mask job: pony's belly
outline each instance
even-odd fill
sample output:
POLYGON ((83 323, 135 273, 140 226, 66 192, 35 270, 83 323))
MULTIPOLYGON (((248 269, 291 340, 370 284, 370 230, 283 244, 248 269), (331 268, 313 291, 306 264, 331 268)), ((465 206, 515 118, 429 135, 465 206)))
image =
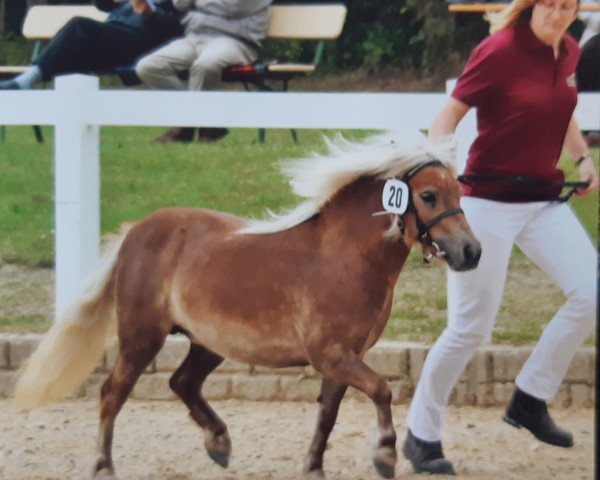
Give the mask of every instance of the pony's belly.
POLYGON ((275 331, 266 332, 251 326, 225 320, 199 323, 195 322, 181 322, 182 326, 190 333, 191 340, 226 358, 249 364, 273 367, 283 367, 305 365, 309 363, 304 349, 295 333, 275 331))

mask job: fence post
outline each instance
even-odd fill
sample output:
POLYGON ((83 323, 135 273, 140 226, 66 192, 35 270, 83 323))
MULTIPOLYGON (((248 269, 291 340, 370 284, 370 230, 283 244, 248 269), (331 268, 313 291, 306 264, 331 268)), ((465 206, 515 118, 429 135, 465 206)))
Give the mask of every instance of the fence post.
POLYGON ((55 83, 58 100, 61 110, 55 126, 55 279, 55 318, 69 303, 76 294, 83 277, 90 269, 99 256, 100 222, 100 189, 99 126, 87 123, 93 95, 99 91, 99 78, 80 75, 71 75, 57 78, 55 83))

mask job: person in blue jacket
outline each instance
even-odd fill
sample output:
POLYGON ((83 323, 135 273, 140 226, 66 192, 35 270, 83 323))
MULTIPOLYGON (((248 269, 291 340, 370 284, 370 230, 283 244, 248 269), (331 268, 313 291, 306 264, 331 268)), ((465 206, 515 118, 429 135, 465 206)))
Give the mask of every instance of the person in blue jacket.
POLYGON ((174 8, 171 0, 131 0, 127 2, 116 2, 112 0, 95 0, 96 7, 110 13, 106 21, 102 22, 82 17, 74 17, 59 31, 46 47, 34 65, 22 74, 12 79, 0 82, 0 89, 29 89, 41 81, 47 82, 62 74, 79 73, 99 73, 112 72, 116 66, 134 64, 138 58, 161 46, 166 42, 183 34, 179 11, 174 8))

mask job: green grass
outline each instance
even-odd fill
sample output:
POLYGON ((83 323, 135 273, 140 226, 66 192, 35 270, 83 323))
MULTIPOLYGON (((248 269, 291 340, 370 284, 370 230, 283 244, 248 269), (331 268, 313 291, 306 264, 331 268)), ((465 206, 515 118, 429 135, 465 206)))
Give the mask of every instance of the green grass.
POLYGON ((44 316, 40 315, 30 315, 28 316, 20 316, 8 318, 4 318, 0 317, 0 332, 5 333, 21 333, 25 332, 32 333, 43 333, 50 327, 50 320, 44 316))
MULTIPOLYGON (((299 131, 300 143, 294 146, 289 130, 267 130, 267 142, 263 145, 258 144, 256 129, 235 130, 222 141, 215 144, 156 145, 151 141, 165 129, 153 128, 102 128, 101 133, 101 227, 103 233, 115 231, 123 221, 137 220, 158 208, 169 206, 198 206, 220 210, 246 216, 263 216, 267 208, 275 210, 296 204, 296 200, 278 170, 277 163, 287 158, 296 158, 323 147, 322 135, 333 136, 335 131, 299 131)), ((32 266, 51 266, 53 262, 53 137, 51 128, 44 128, 46 144, 36 144, 31 127, 8 127, 6 142, 0 145, 0 193, 2 200, 0 207, 0 258, 5 262, 20 263, 32 266)), ((350 137, 360 137, 363 132, 349 132, 350 137)))
MULTIPOLYGON (((524 345, 534 344, 539 338, 545 326, 566 299, 558 287, 522 254, 512 256, 504 294, 491 339, 493 344, 524 345)), ((440 335, 446 325, 446 288, 445 269, 438 265, 429 265, 423 264, 417 252, 412 252, 401 274, 397 284, 390 318, 383 335, 386 338, 431 343, 440 335)), ((593 335, 586 341, 587 345, 595 345, 595 336, 593 335)))
MULTIPOLYGON (((245 216, 262 217, 267 209, 278 210, 298 203, 276 166, 280 160, 299 157, 323 148, 322 134, 333 136, 333 131, 299 131, 300 143, 294 146, 289 130, 267 130, 267 143, 261 145, 256 142, 257 132, 253 129, 236 129, 222 141, 215 144, 156 145, 151 141, 165 129, 109 127, 101 129, 101 224, 103 233, 114 232, 123 221, 137 220, 158 208, 169 206, 201 206, 245 216)), ((5 141, 0 148, 0 261, 36 267, 53 266, 54 218, 52 128, 44 127, 46 143, 36 144, 31 127, 11 127, 7 128, 5 141)), ((401 275, 385 337, 416 341, 431 342, 442 332, 446 322, 445 270, 439 266, 423 265, 416 248, 401 275)), ((512 261, 505 296, 493 336, 493 343, 530 344, 535 342, 544 326, 563 301, 562 293, 518 251, 512 261)), ((45 317, 33 314, 8 316, 0 316, 0 331, 43 331, 49 323, 45 317)), ((597 241, 598 197, 596 193, 583 199, 575 199, 570 202, 593 239, 597 241)), ((577 179, 571 161, 563 161, 569 179, 577 179)), ((361 138, 368 132, 345 132, 351 137, 361 138)), ((598 161, 598 149, 593 154, 598 161)))

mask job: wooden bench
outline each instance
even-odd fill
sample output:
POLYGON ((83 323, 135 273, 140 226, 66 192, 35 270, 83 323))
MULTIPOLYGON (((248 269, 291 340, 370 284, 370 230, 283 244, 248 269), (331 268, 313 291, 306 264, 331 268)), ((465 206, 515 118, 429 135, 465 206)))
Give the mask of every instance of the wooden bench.
MULTIPOLYGON (((1 77, 18 75, 26 71, 38 58, 42 50, 45 43, 52 39, 61 28, 73 17, 85 17, 100 21, 104 21, 108 15, 107 13, 99 10, 93 6, 67 6, 63 5, 53 6, 38 5, 29 9, 24 20, 22 31, 23 36, 27 39, 33 42, 32 52, 30 58, 30 65, 16 65, 0 66, 0 75, 1 77)), ((43 137, 39 126, 34 126, 34 132, 38 142, 43 142, 43 137)), ((0 125, 0 141, 4 141, 5 137, 5 127, 0 125)))
MULTIPOLYGON (((223 72, 222 81, 228 83, 241 82, 248 91, 253 84, 260 91, 273 90, 272 81, 281 82, 281 91, 287 91, 291 79, 314 73, 323 56, 325 41, 337 39, 341 33, 347 13, 345 5, 341 3, 318 3, 314 4, 284 4, 272 6, 267 37, 267 41, 292 40, 305 40, 314 41, 314 54, 312 60, 306 63, 272 60, 262 60, 249 65, 232 66, 223 72)), ((91 6, 61 6, 34 6, 28 10, 22 30, 24 37, 34 42, 30 63, 35 62, 43 49, 44 43, 52 39, 61 28, 72 18, 77 16, 91 18, 103 22, 109 15, 91 6)), ((134 65, 118 66, 114 73, 120 76, 124 84, 133 85, 140 82, 136 75, 134 65)), ((0 66, 0 76, 16 75, 24 72, 29 66, 0 66)), ((34 127, 38 141, 43 141, 39 127, 34 127)), ((265 133, 262 128, 259 132, 259 141, 264 143, 265 133)), ((4 140, 4 127, 0 127, 0 139, 4 140)), ((297 134, 292 129, 292 136, 297 142, 297 134)))
MULTIPOLYGON (((263 59, 248 65, 239 65, 228 67, 223 71, 221 81, 228 83, 242 83, 247 91, 251 85, 260 91, 274 91, 273 82, 277 83, 280 91, 287 91, 290 80, 300 77, 304 77, 315 72, 322 58, 325 42, 337 39, 341 33, 345 22, 347 11, 345 5, 338 3, 318 3, 316 4, 285 4, 272 6, 267 37, 267 41, 296 40, 306 40, 315 42, 312 60, 307 63, 263 59)), ((259 129, 259 142, 263 144, 265 137, 265 129, 259 129)), ((297 143, 297 135, 295 130, 291 130, 293 139, 297 143)))

